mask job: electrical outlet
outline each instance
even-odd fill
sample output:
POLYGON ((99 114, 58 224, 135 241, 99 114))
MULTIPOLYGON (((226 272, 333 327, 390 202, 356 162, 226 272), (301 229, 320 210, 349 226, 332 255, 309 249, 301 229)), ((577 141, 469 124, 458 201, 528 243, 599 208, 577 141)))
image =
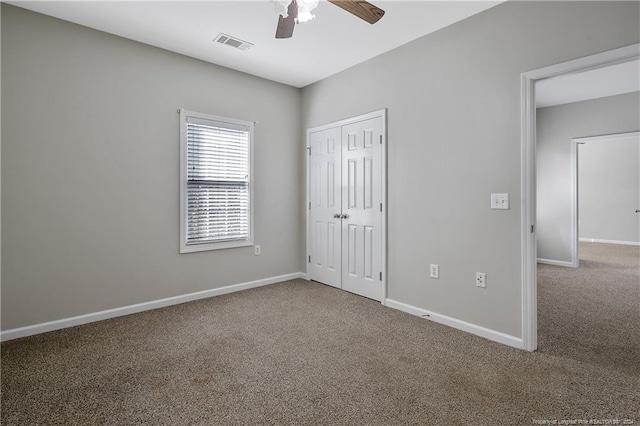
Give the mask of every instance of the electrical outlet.
POLYGON ((254 245, 254 255, 257 256, 261 255, 261 246, 259 245, 254 245))
POLYGON ((430 264, 430 277, 433 278, 438 279, 439 277, 439 265, 435 264, 430 264))
POLYGON ((481 272, 477 272, 476 275, 476 285, 477 287, 486 288, 486 274, 481 272))

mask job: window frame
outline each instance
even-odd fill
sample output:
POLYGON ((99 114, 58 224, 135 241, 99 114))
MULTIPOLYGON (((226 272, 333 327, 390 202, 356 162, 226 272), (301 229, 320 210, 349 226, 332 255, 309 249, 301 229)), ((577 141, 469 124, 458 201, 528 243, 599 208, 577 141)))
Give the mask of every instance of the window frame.
POLYGON ((233 248, 253 246, 254 242, 254 187, 253 182, 254 160, 254 123, 247 121, 180 109, 179 111, 180 115, 180 254, 233 248), (188 189, 187 122, 189 117, 202 120, 209 120, 221 123, 226 123, 232 126, 246 126, 249 130, 249 176, 248 181, 249 201, 249 234, 247 239, 204 243, 187 245, 188 208, 187 203, 188 189))

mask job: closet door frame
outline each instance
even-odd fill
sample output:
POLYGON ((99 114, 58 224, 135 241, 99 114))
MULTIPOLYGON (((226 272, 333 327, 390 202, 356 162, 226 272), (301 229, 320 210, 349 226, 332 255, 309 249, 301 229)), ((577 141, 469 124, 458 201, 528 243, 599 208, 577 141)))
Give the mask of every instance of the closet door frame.
POLYGON ((382 212, 381 237, 382 241, 381 266, 382 278, 381 283, 382 291, 381 304, 386 306, 388 280, 387 282, 387 196, 387 108, 375 111, 318 126, 308 128, 306 132, 306 142, 305 140, 306 151, 305 155, 306 159, 306 181, 305 185, 306 199, 305 205, 306 217, 306 255, 305 257, 307 280, 309 280, 310 268, 311 265, 309 260, 312 247, 310 224, 310 181, 309 177, 310 137, 312 133, 346 125, 375 118, 380 118, 382 123, 381 136, 382 134, 382 145, 381 149, 382 163, 382 212))

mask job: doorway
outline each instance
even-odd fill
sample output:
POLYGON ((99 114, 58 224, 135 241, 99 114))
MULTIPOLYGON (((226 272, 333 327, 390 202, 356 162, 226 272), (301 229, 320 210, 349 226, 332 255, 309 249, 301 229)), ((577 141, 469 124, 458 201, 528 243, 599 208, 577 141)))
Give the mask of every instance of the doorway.
POLYGON ((307 129, 307 275, 309 279, 385 303, 386 295, 386 279, 385 275, 386 251, 386 109, 307 129))
POLYGON ((640 246, 640 132, 629 132, 576 138, 572 139, 572 226, 573 234, 572 255, 575 267, 579 267, 579 242, 585 242, 640 246))
POLYGON ((536 187, 536 108, 534 86, 536 82, 553 77, 585 71, 603 68, 611 65, 629 62, 640 59, 640 43, 629 46, 528 72, 521 75, 522 101, 522 133, 521 137, 522 151, 522 214, 521 218, 522 264, 522 328, 523 348, 530 351, 536 351, 538 343, 537 333, 538 329, 537 306, 537 240, 536 231, 537 210, 536 187))

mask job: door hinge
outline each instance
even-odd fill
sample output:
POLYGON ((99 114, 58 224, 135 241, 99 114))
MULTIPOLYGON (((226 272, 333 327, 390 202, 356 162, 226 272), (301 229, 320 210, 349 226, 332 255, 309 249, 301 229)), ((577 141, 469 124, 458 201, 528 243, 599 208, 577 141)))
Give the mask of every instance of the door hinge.
POLYGON ((380 271, 379 276, 380 281, 382 281, 382 271, 381 273, 380 271))
POLYGON ((307 147, 306 150, 307 148, 309 156, 311 155, 311 147, 307 147))
POLYGON ((382 207, 382 203, 380 203, 380 212, 384 211, 383 210, 382 207))
POLYGON ((380 144, 384 143, 383 142, 382 135, 380 135, 379 138, 380 144))
POLYGON ((311 210, 311 202, 309 201, 308 205, 308 209, 311 210))
POLYGON ((534 233, 534 229, 535 229, 534 225, 531 225, 530 229, 530 233, 534 233))
POLYGON ((309 254, 308 259, 309 264, 311 261, 311 257, 309 254))

